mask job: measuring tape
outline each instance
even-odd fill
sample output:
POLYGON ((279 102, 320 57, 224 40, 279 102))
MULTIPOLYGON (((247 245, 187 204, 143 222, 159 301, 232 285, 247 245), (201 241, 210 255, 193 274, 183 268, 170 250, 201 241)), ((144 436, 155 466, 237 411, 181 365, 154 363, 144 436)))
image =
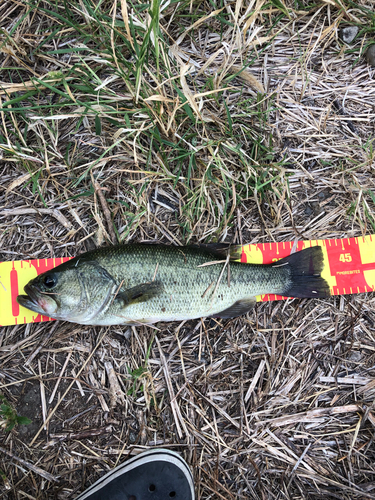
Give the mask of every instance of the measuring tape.
MULTIPOLYGON (((375 290, 375 234, 370 236, 351 238, 327 240, 314 240, 294 242, 287 242, 256 244, 246 245, 242 247, 241 263, 268 264, 290 255, 292 249, 297 251, 314 246, 321 246, 323 251, 324 265, 321 275, 327 282, 330 288, 331 295, 338 295, 369 292, 375 290)), ((257 301, 281 300, 286 298, 276 295, 267 294, 257 297, 257 301)))
MULTIPOLYGON (((336 295, 371 292, 375 290, 375 234, 370 236, 343 239, 251 244, 242 246, 241 262, 252 264, 268 264, 276 261, 291 254, 292 250, 297 251, 314 246, 321 246, 323 251, 324 265, 322 276, 330 286, 331 295, 336 295)), ((32 279, 38 275, 55 267, 70 259, 65 257, 33 260, 26 260, 10 262, 0 262, 0 326, 51 321, 51 318, 37 314, 19 305, 16 300, 17 296, 23 293, 24 286, 32 279)), ((286 297, 271 294, 257 296, 257 302, 265 302, 275 300, 282 300, 286 297)))

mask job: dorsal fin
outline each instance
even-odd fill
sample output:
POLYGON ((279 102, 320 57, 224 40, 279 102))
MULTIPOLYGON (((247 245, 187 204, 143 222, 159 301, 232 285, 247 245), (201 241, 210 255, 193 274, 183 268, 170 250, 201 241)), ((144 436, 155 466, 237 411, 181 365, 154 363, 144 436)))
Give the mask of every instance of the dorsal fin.
POLYGON ((239 260, 241 259, 242 247, 241 245, 231 245, 228 243, 211 243, 205 244, 202 243, 198 244, 191 245, 191 247, 206 251, 211 254, 221 258, 226 259, 229 253, 230 257, 230 261, 239 260))

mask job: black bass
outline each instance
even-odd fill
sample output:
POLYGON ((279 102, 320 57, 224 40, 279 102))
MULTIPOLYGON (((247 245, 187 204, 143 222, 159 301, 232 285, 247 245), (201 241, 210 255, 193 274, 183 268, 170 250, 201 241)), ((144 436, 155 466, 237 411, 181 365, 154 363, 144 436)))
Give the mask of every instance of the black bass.
POLYGON ((292 297, 310 297, 314 298, 329 297, 330 291, 327 282, 320 276, 323 266, 323 256, 321 247, 313 247, 300 251, 269 265, 253 265, 232 261, 240 257, 240 247, 231 247, 228 251, 209 245, 202 247, 184 247, 144 244, 134 244, 103 248, 88 252, 56 267, 32 280, 25 287, 26 295, 19 295, 17 299, 19 304, 38 313, 54 318, 87 325, 150 324, 161 321, 178 321, 206 317, 232 318, 247 313, 256 304, 255 296, 269 293, 292 297))

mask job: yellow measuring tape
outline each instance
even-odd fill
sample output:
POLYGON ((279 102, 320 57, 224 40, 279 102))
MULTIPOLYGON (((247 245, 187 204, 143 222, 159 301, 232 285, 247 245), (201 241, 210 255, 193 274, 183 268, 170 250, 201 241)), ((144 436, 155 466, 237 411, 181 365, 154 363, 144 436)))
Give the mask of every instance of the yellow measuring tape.
MULTIPOLYGON (((294 242, 267 243, 244 245, 242 248, 241 263, 268 264, 287 256, 293 251, 298 251, 311 246, 322 246, 324 258, 324 268, 321 276, 328 282, 332 295, 363 293, 375 290, 375 234, 363 237, 326 240, 314 240, 294 242)), ((16 300, 17 296, 23 293, 24 286, 32 279, 38 275, 70 259, 68 258, 51 258, 49 259, 25 260, 10 262, 0 262, 0 326, 12 325, 45 321, 50 321, 51 319, 28 310, 19 305, 16 300)), ((256 297, 258 301, 282 300, 284 297, 269 294, 256 297)))

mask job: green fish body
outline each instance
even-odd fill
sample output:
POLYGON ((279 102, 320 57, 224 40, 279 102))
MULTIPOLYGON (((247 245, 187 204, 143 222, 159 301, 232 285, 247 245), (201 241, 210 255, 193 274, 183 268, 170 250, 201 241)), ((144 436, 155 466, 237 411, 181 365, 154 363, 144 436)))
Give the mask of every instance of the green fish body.
POLYGON ((178 321, 210 316, 226 318, 246 313, 255 305, 255 296, 268 293, 300 297, 324 297, 329 295, 329 286, 320 276, 322 268, 322 252, 320 247, 313 247, 294 254, 271 265, 258 265, 244 264, 231 260, 239 257, 237 248, 227 257, 228 252, 219 251, 198 247, 180 247, 160 245, 136 244, 102 248, 81 255, 37 277, 26 285, 25 290, 27 294, 18 296, 18 302, 31 310, 55 318, 88 325, 151 324, 161 321, 178 321))

